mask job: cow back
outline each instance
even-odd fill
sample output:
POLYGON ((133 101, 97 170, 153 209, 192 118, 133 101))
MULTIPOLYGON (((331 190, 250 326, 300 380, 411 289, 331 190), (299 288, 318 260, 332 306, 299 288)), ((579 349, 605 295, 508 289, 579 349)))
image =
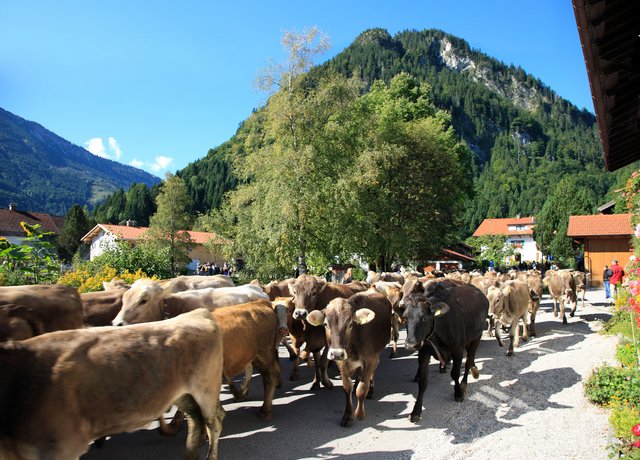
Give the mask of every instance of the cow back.
POLYGON ((129 289, 128 288, 111 288, 104 291, 90 292, 80 294, 83 311, 83 324, 90 326, 106 326, 111 325, 113 320, 116 316, 122 307, 124 293, 129 289))
POLYGON ((43 332, 50 332, 59 330, 76 329, 83 327, 83 315, 80 297, 76 289, 62 285, 31 285, 27 286, 14 286, 0 287, 0 310, 5 305, 20 305, 29 309, 33 315, 42 325, 43 332))
POLYGON ((375 316, 371 321, 365 324, 355 326, 352 332, 348 351, 350 356, 358 355, 360 356, 373 354, 378 355, 386 346, 389 342, 389 333, 391 325, 392 308, 390 303, 386 296, 378 292, 367 291, 367 292, 358 293, 349 298, 348 301, 351 306, 352 314, 361 309, 366 308, 374 312, 375 316))

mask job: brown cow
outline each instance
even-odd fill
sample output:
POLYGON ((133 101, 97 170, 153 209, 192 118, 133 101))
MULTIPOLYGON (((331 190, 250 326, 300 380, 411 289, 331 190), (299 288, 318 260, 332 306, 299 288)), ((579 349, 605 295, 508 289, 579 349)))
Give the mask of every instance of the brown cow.
MULTIPOLYGON (((260 417, 266 420, 271 419, 272 401, 276 386, 280 384, 280 365, 277 358, 277 345, 282 337, 279 326, 278 316, 271 303, 265 300, 259 300, 253 302, 214 309, 212 313, 222 333, 224 345, 224 368, 223 375, 236 399, 241 400, 246 398, 251 375, 250 371, 253 365, 260 370, 264 386, 264 403, 259 413, 260 417), (232 376, 245 372, 245 383, 240 391, 236 390, 232 380, 232 376)), ((166 316, 172 318, 193 310, 195 304, 185 301, 175 294, 166 299, 165 308, 166 316)))
POLYGON ((289 285, 295 281, 295 278, 290 278, 283 281, 271 281, 266 285, 261 287, 264 291, 269 297, 270 300, 273 301, 280 297, 286 297, 290 296, 289 285))
POLYGON ((30 285, 28 286, 16 286, 0 287, 0 311, 5 310, 0 317, 0 341, 27 338, 29 327, 35 335, 60 330, 83 328, 83 318, 82 307, 78 292, 72 287, 60 285, 30 285), (14 332, 20 337, 13 337, 14 332))
POLYGON ((172 320, 160 323, 138 325, 124 328, 106 327, 54 332, 19 342, 0 344, 0 456, 3 460, 48 458, 58 460, 78 458, 87 450, 92 440, 115 433, 135 430, 160 417, 166 408, 174 403, 189 414, 189 432, 187 440, 187 458, 196 459, 205 428, 210 441, 208 460, 217 459, 217 445, 224 413, 219 402, 223 355, 221 333, 209 311, 201 309, 172 320))
POLYGON ((187 275, 161 281, 157 282, 168 292, 174 293, 189 290, 195 290, 209 288, 232 287, 234 286, 233 280, 229 277, 225 275, 214 275, 210 276, 196 275, 185 276, 187 275))
MULTIPOLYGON (((347 298, 356 293, 346 285, 335 283, 328 283, 324 278, 307 275, 301 275, 289 286, 290 292, 293 297, 294 309, 292 319, 303 322, 311 311, 324 309, 333 298, 347 298)), ((313 354, 316 365, 312 389, 320 388, 320 381, 326 388, 332 388, 333 384, 330 380, 327 373, 327 353, 325 332, 322 327, 318 327, 308 324, 304 324, 304 333, 305 351, 313 354)))
POLYGON ((103 326, 112 325, 112 322, 122 307, 122 300, 124 294, 130 287, 114 287, 103 291, 89 292, 80 294, 80 299, 82 303, 83 313, 83 323, 88 326, 103 326))
POLYGON ((348 299, 340 298, 332 299, 325 309, 312 311, 308 316, 309 323, 319 327, 324 324, 328 346, 328 358, 337 362, 339 367, 346 399, 345 409, 340 425, 344 427, 353 425, 354 415, 352 397, 353 385, 352 376, 356 371, 360 371, 356 392, 357 404, 354 417, 362 421, 366 415, 364 404, 365 397, 370 398, 374 389, 374 375, 379 362, 379 355, 388 343, 387 333, 391 325, 391 305, 385 295, 375 291, 368 291, 353 295, 348 299))
MULTIPOLYGON (((385 294, 392 307, 391 332, 391 343, 392 347, 390 355, 390 359, 396 357, 397 353, 397 344, 399 337, 400 328, 403 323, 402 314, 399 307, 399 304, 402 298, 402 286, 396 282, 377 281, 372 287, 379 292, 385 294)), ((410 283, 414 281, 419 282, 417 278, 412 278, 404 284, 410 283)))
POLYGON ((543 283, 541 275, 538 270, 530 270, 526 276, 525 281, 530 290, 529 314, 530 318, 529 333, 532 337, 536 337, 535 326, 535 320, 543 293, 543 283))
POLYGON ((491 292, 488 297, 489 301, 489 315, 493 317, 495 321, 495 336, 500 346, 503 346, 500 334, 500 329, 502 324, 510 324, 509 334, 510 340, 507 356, 512 356, 514 348, 519 346, 520 334, 519 320, 523 321, 523 340, 526 341, 528 337, 527 316, 531 298, 529 288, 525 282, 515 279, 507 281, 499 288, 491 288, 491 292))
POLYGON ((567 324, 567 320, 565 314, 565 303, 573 303, 574 307, 569 315, 574 316, 577 306, 577 302, 575 278, 571 274, 570 270, 547 270, 543 283, 548 287, 551 296, 553 300, 553 312, 555 317, 558 317, 557 306, 558 301, 560 305, 560 314, 563 324, 567 324))

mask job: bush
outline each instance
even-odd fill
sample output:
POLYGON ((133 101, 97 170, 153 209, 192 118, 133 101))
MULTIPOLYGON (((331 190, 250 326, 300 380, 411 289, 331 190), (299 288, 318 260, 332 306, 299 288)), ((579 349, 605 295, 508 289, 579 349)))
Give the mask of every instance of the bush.
POLYGON ((616 437, 629 441, 635 441, 638 437, 634 436, 632 430, 640 421, 640 407, 634 404, 625 404, 624 402, 620 404, 617 403, 613 405, 609 420, 615 432, 616 437))
MULTIPOLYGON (((137 270, 134 274, 127 271, 119 273, 113 267, 103 267, 94 274, 86 267, 82 267, 76 270, 68 272, 59 278, 58 283, 74 287, 81 293, 99 291, 103 289, 103 282, 111 281, 114 278, 118 278, 130 284, 141 278, 150 278, 147 274, 141 270, 137 270)), ((158 277, 150 277, 156 279, 158 277)))
POLYGON ((609 404, 613 402, 628 401, 640 401, 640 371, 636 368, 622 368, 604 365, 593 372, 586 381, 584 385, 585 394, 590 401, 596 404, 603 405, 609 404))
POLYGON ((618 346, 616 353, 616 358, 620 363, 624 367, 637 367, 638 363, 638 358, 636 348, 632 342, 626 341, 618 346))

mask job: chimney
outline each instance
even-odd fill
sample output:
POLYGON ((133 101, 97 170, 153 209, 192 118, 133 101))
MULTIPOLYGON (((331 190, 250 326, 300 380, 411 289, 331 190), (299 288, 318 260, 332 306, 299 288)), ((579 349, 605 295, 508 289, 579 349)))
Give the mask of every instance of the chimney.
POLYGON ((12 211, 17 211, 17 204, 13 202, 12 202, 10 203, 9 204, 9 210, 12 211))

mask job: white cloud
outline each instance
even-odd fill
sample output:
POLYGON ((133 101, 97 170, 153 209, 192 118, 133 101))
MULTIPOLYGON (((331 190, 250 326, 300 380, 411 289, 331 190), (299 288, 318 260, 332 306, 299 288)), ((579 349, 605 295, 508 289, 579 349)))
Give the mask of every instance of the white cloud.
POLYGON ((122 155, 122 152, 120 147, 117 141, 114 137, 109 137, 108 139, 108 143, 115 156, 116 160, 119 160, 122 155))
POLYGON ((93 154, 100 157, 105 158, 110 158, 106 151, 104 144, 101 138, 92 138, 85 142, 85 146, 88 151, 93 154))
POLYGON ((155 172, 157 172, 161 170, 166 170, 171 163, 173 162, 173 158, 168 157, 160 155, 161 156, 156 156, 154 160, 154 164, 151 165, 151 169, 155 172))
POLYGON ((137 168, 141 168, 144 164, 145 163, 136 159, 134 159, 128 164, 130 165, 137 168))
POLYGON ((122 151, 117 141, 114 137, 108 137, 107 142, 109 147, 107 148, 102 138, 98 137, 87 140, 84 144, 86 149, 91 153, 102 158, 114 160, 120 160, 122 155, 122 151))

